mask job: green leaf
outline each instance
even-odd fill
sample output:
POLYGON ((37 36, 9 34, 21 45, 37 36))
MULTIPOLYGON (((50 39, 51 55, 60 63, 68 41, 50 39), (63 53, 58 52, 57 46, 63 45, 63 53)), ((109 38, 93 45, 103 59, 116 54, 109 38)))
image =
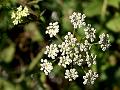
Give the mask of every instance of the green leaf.
POLYGON ((16 45, 12 44, 11 45, 4 49, 0 52, 0 60, 3 60, 7 63, 11 62, 13 58, 15 51, 15 46, 16 45))
POLYGON ((106 25, 108 28, 114 32, 120 32, 120 16, 115 16, 117 17, 112 18, 106 25))
POLYGON ((115 73, 115 77, 118 79, 120 79, 120 68, 118 68, 118 69, 115 73))
POLYGON ((71 24, 69 20, 69 19, 64 16, 62 19, 62 26, 65 32, 66 31, 71 31, 69 30, 73 29, 71 24))
POLYGON ((0 90, 15 90, 15 86, 11 83, 8 81, 1 78, 0 79, 0 90))
POLYGON ((106 80, 107 78, 107 74, 106 76, 105 72, 102 72, 100 76, 101 81, 102 80, 106 80))
POLYGON ((119 8, 119 6, 120 0, 108 0, 108 5, 110 5, 114 7, 119 8))
POLYGON ((83 8, 85 15, 86 13, 86 16, 90 17, 101 14, 102 3, 100 1, 94 0, 91 2, 85 3, 83 6, 84 10, 83 8))

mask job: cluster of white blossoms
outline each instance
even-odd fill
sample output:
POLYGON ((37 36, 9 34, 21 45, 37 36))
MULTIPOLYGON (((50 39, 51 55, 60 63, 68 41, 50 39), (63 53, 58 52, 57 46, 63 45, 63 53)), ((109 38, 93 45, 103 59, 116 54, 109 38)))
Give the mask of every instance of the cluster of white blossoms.
POLYGON ((83 75, 84 83, 83 81, 84 86, 86 84, 94 84, 94 82, 96 79, 97 77, 98 79, 98 74, 97 73, 92 71, 93 70, 88 70, 88 71, 84 77, 83 75))
POLYGON ((47 59, 41 59, 41 63, 43 64, 40 64, 41 68, 40 70, 44 71, 44 72, 47 76, 51 71, 53 68, 52 63, 47 61, 47 59))
POLYGON ((110 44, 109 35, 104 33, 103 33, 99 36, 100 40, 99 43, 103 51, 105 51, 108 47, 109 49, 110 44))
POLYGON ((59 31, 59 27, 58 22, 53 22, 55 23, 49 23, 49 26, 45 29, 47 29, 46 32, 47 35, 48 33, 50 37, 56 36, 56 35, 59 31))
POLYGON ((92 28, 91 29, 91 25, 89 23, 85 29, 84 28, 86 39, 90 40, 90 42, 93 42, 96 37, 95 35, 96 29, 92 28))
POLYGON ((91 65, 96 65, 96 55, 93 54, 89 55, 87 51, 86 54, 86 61, 88 65, 89 68, 91 65))
POLYGON ((78 76, 78 73, 75 68, 69 70, 67 69, 65 72, 65 78, 68 79, 69 79, 69 81, 75 80, 78 76))
POLYGON ((29 15, 29 11, 27 7, 25 5, 24 9, 21 5, 17 8, 17 11, 12 11, 11 18, 12 20, 13 18, 13 24, 16 25, 19 23, 21 23, 23 21, 22 18, 23 17, 27 17, 29 15))
POLYGON ((81 13, 74 12, 69 18, 71 21, 71 22, 76 30, 76 28, 79 28, 86 25, 85 20, 85 16, 86 18, 85 14, 81 14, 81 13))
POLYGON ((87 41, 89 40, 86 40, 82 43, 80 43, 80 50, 86 52, 91 49, 91 44, 87 41))
MULTIPOLYGON (((86 75, 84 76, 83 77, 84 81, 83 84, 93 84, 96 79, 98 76, 97 72, 93 72, 91 68, 93 66, 91 65, 96 65, 96 59, 97 55, 93 54, 91 49, 92 49, 91 47, 96 44, 96 42, 94 43, 92 42, 97 41, 94 39, 96 38, 95 33, 96 33, 96 29, 92 28, 90 24, 87 24, 86 26, 85 19, 85 14, 81 14, 81 13, 74 12, 70 17, 71 22, 73 25, 75 30, 76 29, 82 27, 83 27, 84 33, 85 31, 85 36, 79 42, 73 33, 69 32, 64 37, 63 41, 58 44, 50 44, 50 46, 46 46, 46 50, 45 50, 44 54, 47 54, 48 58, 52 58, 53 60, 57 60, 59 66, 63 67, 65 70, 65 75, 64 77, 70 81, 74 80, 79 76, 76 68, 75 68, 77 64, 78 67, 82 67, 82 69, 84 69, 83 66, 84 65, 89 68, 88 72, 84 71, 86 75)), ((49 34, 50 37, 52 37, 56 35, 59 31, 59 27, 58 22, 54 22, 56 23, 49 23, 49 26, 47 27, 46 34, 49 34)), ((109 37, 107 33, 107 35, 103 34, 101 35, 100 36, 100 40, 97 44, 99 44, 100 44, 103 51, 109 47, 110 46, 109 41, 109 37)), ((53 68, 52 63, 48 63, 46 59, 44 61, 42 58, 41 70, 43 70, 47 76, 50 73, 53 68)))
POLYGON ((63 43, 62 41, 62 44, 58 45, 59 48, 61 53, 60 60, 58 64, 59 65, 64 66, 62 67, 66 68, 66 65, 69 65, 73 62, 77 62, 74 64, 78 63, 77 61, 79 61, 79 64, 79 66, 81 62, 80 62, 78 59, 80 59, 79 56, 79 50, 77 41, 76 37, 75 39, 73 35, 71 32, 67 32, 69 33, 63 38, 65 39, 63 43))
POLYGON ((58 55, 57 54, 59 51, 56 44, 51 44, 50 46, 46 46, 46 50, 45 50, 44 54, 47 54, 50 59, 51 56, 52 59, 56 59, 54 58, 58 55))
POLYGON ((65 69, 67 64, 68 65, 73 62, 72 61, 69 57, 70 56, 62 56, 61 55, 60 60, 58 64, 59 66, 63 66, 65 69))

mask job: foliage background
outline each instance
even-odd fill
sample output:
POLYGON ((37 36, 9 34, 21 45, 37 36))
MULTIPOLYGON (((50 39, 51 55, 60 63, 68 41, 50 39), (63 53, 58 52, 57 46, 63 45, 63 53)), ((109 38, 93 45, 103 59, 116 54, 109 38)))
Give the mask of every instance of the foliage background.
MULTIPOLYGON (((120 0, 0 0, 0 90, 120 90, 120 0), (78 79, 70 83, 64 79, 62 69, 56 66, 52 73, 48 76, 46 76, 39 70, 40 66, 40 58, 42 58, 45 46, 56 40, 55 38, 50 39, 49 36, 45 35, 45 31, 46 27, 50 21, 59 21, 60 27, 60 34, 59 32, 60 37, 64 36, 68 31, 72 31, 72 26, 68 18, 70 14, 75 11, 85 13, 87 17, 86 22, 92 24, 92 26, 96 28, 97 32, 97 36, 103 32, 110 34, 111 45, 109 49, 105 52, 97 48, 95 51, 97 55, 97 67, 93 67, 99 72, 99 77, 93 86, 85 86, 82 84, 83 80, 82 78, 83 72, 78 79), (24 22, 18 25, 14 26, 10 18, 11 11, 15 9, 20 5, 25 6, 26 4, 29 8, 30 12, 30 16, 24 18, 24 22)), ((82 33, 82 29, 75 33, 82 33)), ((77 37, 79 38, 82 36, 78 35, 77 37)))

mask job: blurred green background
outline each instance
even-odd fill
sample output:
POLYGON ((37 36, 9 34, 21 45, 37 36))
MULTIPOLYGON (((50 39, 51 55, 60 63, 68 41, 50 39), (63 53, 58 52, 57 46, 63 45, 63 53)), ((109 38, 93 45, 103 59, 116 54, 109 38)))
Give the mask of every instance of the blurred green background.
MULTIPOLYGON (((120 90, 120 0, 0 0, 0 90, 120 90), (73 11, 84 13, 87 15, 86 22, 92 24, 96 29, 97 40, 100 34, 104 32, 110 34, 110 39, 111 45, 109 49, 105 52, 98 48, 94 51, 97 55, 97 65, 96 69, 100 77, 96 80, 94 85, 90 86, 85 86, 81 83, 83 82, 82 75, 74 81, 70 83, 64 79, 64 74, 62 69, 55 65, 53 72, 49 76, 45 76, 43 72, 40 71, 40 59, 42 58, 45 46, 56 40, 55 38, 50 39, 48 35, 45 35, 46 26, 47 26, 49 22, 58 21, 60 26, 60 31, 59 33, 60 37, 64 36, 68 31, 72 31, 73 28, 68 17, 73 11), (26 19, 25 17, 21 24, 15 26, 12 24, 11 15, 12 10, 16 9, 20 5, 29 7, 30 14, 26 19)), ((78 30, 79 34, 83 31, 78 30)), ((78 35, 78 38, 82 36, 78 35)))

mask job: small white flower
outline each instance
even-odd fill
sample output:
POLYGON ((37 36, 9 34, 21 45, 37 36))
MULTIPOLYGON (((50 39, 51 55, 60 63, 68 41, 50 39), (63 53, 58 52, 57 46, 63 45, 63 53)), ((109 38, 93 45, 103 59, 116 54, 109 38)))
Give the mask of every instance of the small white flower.
POLYGON ((103 34, 105 33, 102 34, 99 36, 100 40, 98 43, 99 43, 103 51, 104 51, 108 48, 109 48, 110 45, 109 36, 108 34, 103 34))
POLYGON ((43 53, 46 54, 49 56, 47 57, 51 57, 52 59, 56 59, 55 58, 57 55, 59 51, 56 44, 51 44, 50 46, 46 46, 46 51, 43 53))
POLYGON ((74 67, 73 69, 67 70, 65 72, 65 79, 69 79, 69 81, 75 80, 78 76, 78 73, 74 67))
POLYGON ((86 22, 85 24, 85 16, 86 18, 85 14, 81 14, 81 13, 74 12, 69 18, 71 21, 71 22, 76 30, 76 28, 79 28, 83 26, 85 26, 86 22))
POLYGON ((46 34, 49 34, 50 37, 52 37, 56 35, 59 31, 59 27, 58 22, 53 22, 55 23, 49 23, 49 26, 47 27, 46 34))
POLYGON ((47 76, 51 71, 53 68, 52 63, 47 61, 47 59, 43 59, 45 60, 41 59, 41 63, 43 64, 40 64, 41 68, 41 69, 39 70, 44 71, 44 72, 47 76))
POLYGON ((29 15, 29 11, 27 7, 25 5, 24 10, 21 5, 17 8, 17 11, 12 11, 11 18, 12 20, 13 18, 13 24, 16 25, 19 23, 21 23, 23 21, 22 18, 23 17, 27 17, 29 15))
POLYGON ((96 37, 95 35, 96 29, 92 28, 91 29, 91 25, 89 23, 85 29, 84 28, 86 39, 90 40, 92 43, 96 37))
POLYGON ((96 79, 97 77, 98 79, 98 74, 97 73, 92 71, 93 70, 88 70, 88 71, 84 77, 83 75, 84 83, 83 81, 84 86, 86 84, 94 84, 94 82, 96 79))

